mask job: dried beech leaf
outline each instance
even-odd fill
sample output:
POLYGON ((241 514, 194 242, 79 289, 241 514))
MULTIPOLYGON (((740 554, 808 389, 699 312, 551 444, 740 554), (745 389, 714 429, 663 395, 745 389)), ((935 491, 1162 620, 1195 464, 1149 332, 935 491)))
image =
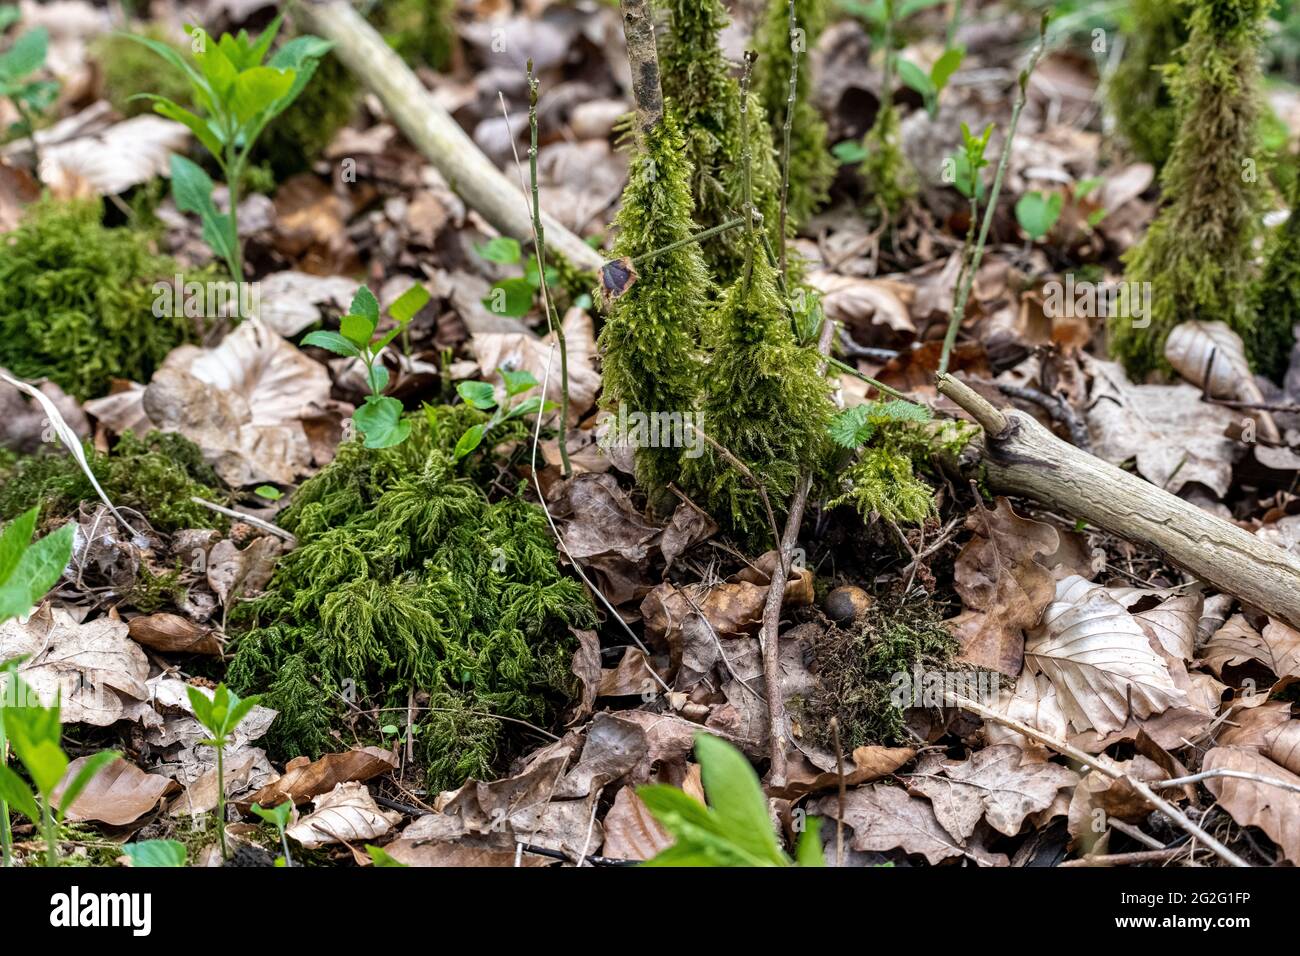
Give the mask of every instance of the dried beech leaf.
MULTIPOLYGON (((68 810, 68 819, 75 821, 98 821, 114 826, 129 825, 156 808, 161 800, 180 788, 174 780, 160 775, 147 773, 125 759, 118 759, 101 768, 92 778, 68 810)), ((56 804, 60 801, 65 788, 74 778, 90 757, 79 757, 71 762, 62 780, 53 793, 56 804)))
POLYGON ((357 782, 338 783, 333 790, 313 801, 314 810, 286 830, 287 835, 308 849, 339 842, 354 843, 366 840, 373 840, 386 834, 401 820, 401 813, 379 809, 365 784, 357 782))

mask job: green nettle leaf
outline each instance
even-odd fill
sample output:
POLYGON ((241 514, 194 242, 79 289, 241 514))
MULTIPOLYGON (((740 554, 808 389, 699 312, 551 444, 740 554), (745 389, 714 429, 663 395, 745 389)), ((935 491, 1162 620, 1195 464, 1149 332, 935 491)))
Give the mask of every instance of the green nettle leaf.
POLYGON ((481 410, 491 409, 497 405, 494 388, 490 383, 478 381, 463 381, 457 384, 457 392, 463 400, 481 410))
POLYGON ((456 460, 460 460, 473 452, 481 443, 486 430, 485 425, 477 424, 468 429, 460 438, 454 450, 454 456, 456 460))
POLYGON ((830 425, 830 435, 836 444, 844 448, 854 449, 860 445, 859 434, 866 423, 866 406, 858 405, 843 410, 836 414, 830 425))
POLYGON ((37 510, 33 509, 10 523, 0 538, 0 622, 25 613, 57 582, 70 561, 76 527, 70 523, 32 544, 28 543, 35 525, 37 510))
POLYGON ((507 278, 494 283, 490 292, 482 301, 485 307, 494 314, 520 318, 528 314, 532 307, 536 288, 524 278, 507 278))
POLYGON ((527 370, 512 370, 503 368, 498 370, 504 382, 507 396, 512 397, 519 395, 538 385, 536 378, 527 370))
POLYGON ((475 251, 485 260, 501 264, 516 264, 520 262, 522 257, 521 243, 510 237, 500 236, 492 239, 485 243, 475 246, 475 251))
POLYGON ((131 860, 133 868, 167 868, 185 867, 187 860, 187 852, 184 844, 174 840, 150 840, 123 845, 122 850, 131 860))
POLYGON ((406 325, 430 301, 431 295, 423 285, 417 284, 405 291, 389 308, 389 314, 400 324, 406 325))
POLYGON ((362 406, 353 415, 353 422, 365 437, 364 446, 373 449, 384 448, 399 444, 410 435, 411 423, 402 419, 404 409, 401 402, 394 398, 370 395, 362 406))
POLYGON ((370 341, 375 329, 377 321, 377 314, 374 318, 359 314, 349 314, 342 317, 340 324, 341 334, 348 340, 359 348, 366 346, 370 341))
POLYGON ((351 357, 358 357, 361 353, 357 346, 351 341, 340 333, 329 331, 315 331, 305 336, 301 342, 301 346, 316 346, 340 355, 351 357))
POLYGON ((0 55, 0 77, 8 79, 19 79, 39 69, 44 65, 47 53, 49 35, 46 27, 38 27, 19 36, 8 51, 0 55))
POLYGON ((236 252, 232 244, 229 216, 218 212, 212 198, 214 184, 205 171, 196 164, 182 156, 172 154, 171 159, 172 191, 178 210, 198 214, 202 223, 204 241, 222 258, 233 258, 236 252))
POLYGON ((1034 191, 1022 195, 1015 206, 1017 220, 1030 238, 1036 241, 1041 240, 1047 235, 1058 220, 1062 211, 1063 197, 1059 192, 1047 195, 1034 191))

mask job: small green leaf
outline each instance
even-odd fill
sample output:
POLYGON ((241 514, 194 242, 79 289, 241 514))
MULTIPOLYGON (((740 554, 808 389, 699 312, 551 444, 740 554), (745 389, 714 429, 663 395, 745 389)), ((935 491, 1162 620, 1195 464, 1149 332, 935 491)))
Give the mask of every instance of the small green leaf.
MULTIPOLYGON (((25 613, 56 584, 71 559, 76 527, 70 523, 25 548, 18 561, 0 582, 0 622, 25 613)), ((7 548, 10 531, 6 530, 5 541, 0 541, 0 548, 7 548)), ((23 528, 19 527, 16 533, 21 534, 23 528)))
POLYGON ((368 367, 367 374, 367 381, 373 395, 381 395, 387 387, 389 380, 389 373, 386 367, 381 363, 378 362, 368 367))
POLYGON ((498 370, 504 382, 507 396, 513 397, 539 385, 533 374, 526 369, 512 370, 503 368, 498 370))
POLYGON ((305 336, 301 343, 304 346, 314 346, 326 349, 337 354, 352 357, 359 357, 360 351, 355 344, 339 333, 328 331, 316 331, 305 336))
POLYGON ((294 805, 292 800, 288 800, 273 808, 264 808, 255 802, 251 808, 251 812, 260 818, 276 827, 278 831, 283 831, 288 824, 293 810, 294 805))
POLYGON ((748 760, 738 749, 710 734, 696 733, 696 755, 701 767, 702 781, 710 806, 724 826, 725 833, 732 841, 754 857, 771 865, 784 866, 788 861, 777 843, 760 782, 748 760))
POLYGON ((389 308, 389 313, 399 324, 407 324, 430 300, 431 296, 425 287, 420 284, 416 284, 404 292, 389 308))
POLYGON ((805 828, 800 836, 796 849, 796 864, 801 867, 825 867, 826 865, 820 834, 823 821, 822 817, 808 817, 805 821, 805 828))
POLYGON ((237 118, 243 123, 272 108, 288 93, 296 77, 295 71, 288 69, 282 70, 264 66, 257 66, 239 73, 234 82, 232 94, 232 102, 237 118))
POLYGON ((215 156, 221 156, 223 145, 218 131, 213 129, 207 120, 163 97, 150 94, 137 94, 141 98, 149 99, 153 101, 155 111, 164 117, 180 122, 191 130, 208 151, 215 156))
POLYGON ((26 32, 19 36, 8 51, 0 55, 0 78, 15 80, 26 76, 42 67, 45 62, 49 38, 48 30, 42 26, 26 32))
POLYGON ((1017 221, 1032 240, 1039 241, 1045 238, 1060 217, 1063 203, 1063 198, 1059 192, 1044 196, 1041 192, 1032 191, 1021 196, 1015 207, 1017 221))
POLYGON ((516 239, 504 236, 498 236, 485 243, 475 246, 475 251, 485 260, 501 264, 516 264, 520 262, 522 257, 521 245, 516 239))
POLYGON ((39 823, 41 818, 40 809, 32 792, 24 781, 10 768, 0 762, 0 801, 5 803, 22 814, 34 823, 39 823))
POLYGON ((524 278, 507 278, 494 283, 489 294, 483 298, 482 302, 487 309, 495 314, 521 318, 529 313, 534 302, 535 287, 524 278))
POLYGON ((407 864, 402 863, 394 858, 384 849, 376 846, 366 844, 365 849, 370 856, 374 866, 379 867, 397 867, 406 868, 407 864))
POLYGON ((842 165, 858 165, 867 159, 869 155, 868 151, 860 140, 844 140, 833 147, 831 152, 839 160, 842 165))
POLYGON ((263 484, 254 489, 254 494, 265 499, 272 501, 280 500, 283 496, 282 492, 274 486, 263 484))
POLYGON ((478 448, 482 441, 486 427, 482 424, 476 424, 468 429, 460 438, 454 450, 454 459, 459 460, 465 457, 478 448))
POLYGON ((928 101, 938 93, 936 87, 927 73, 910 61, 899 57, 897 64, 899 79, 906 85, 920 94, 928 101))
POLYGON ((401 402, 394 398, 369 395, 362 406, 353 414, 353 421, 364 437, 364 447, 374 449, 385 448, 399 444, 409 436, 411 428, 410 422, 403 420, 404 409, 401 402))
POLYGON ((377 320, 363 314, 349 314, 342 317, 340 321, 341 334, 359 349, 367 345, 370 341, 375 330, 377 320))
POLYGON ((124 845, 121 850, 131 859, 133 868, 170 868, 185 867, 187 860, 187 852, 183 843, 173 840, 148 840, 124 845))
POLYGON ((1103 185, 1105 181, 1103 177, 1090 177, 1078 181, 1075 186, 1074 191, 1076 198, 1081 199, 1085 198, 1093 192, 1099 187, 1103 185))
POLYGON ((380 313, 379 304, 374 294, 363 284, 354 295, 349 311, 353 315, 363 316, 371 321, 372 328, 378 324, 380 313))
POLYGON ((867 411, 865 405, 857 405, 843 410, 837 413, 832 420, 830 426, 830 434, 834 442, 841 447, 851 449, 858 448, 864 439, 860 439, 859 435, 866 422, 867 411))
POLYGON ((958 70, 965 56, 964 48, 956 47, 947 49, 933 64, 930 71, 930 79, 936 92, 942 91, 946 86, 954 73, 958 70))
POLYGON ((195 163, 174 153, 170 160, 173 196, 179 210, 198 214, 203 227, 203 238, 218 256, 225 259, 233 258, 236 251, 231 245, 230 224, 229 216, 218 212, 212 198, 214 185, 207 173, 195 163))
POLYGON ((490 383, 478 381, 463 381, 457 384, 457 392, 464 401, 481 410, 491 409, 497 405, 494 388, 490 383))

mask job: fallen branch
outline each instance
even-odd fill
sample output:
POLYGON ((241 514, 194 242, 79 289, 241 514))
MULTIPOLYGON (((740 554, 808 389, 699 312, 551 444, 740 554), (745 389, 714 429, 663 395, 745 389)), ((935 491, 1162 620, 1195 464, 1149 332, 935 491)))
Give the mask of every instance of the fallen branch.
POLYGON ((1296 628, 1300 628, 1300 559, 1138 477, 1058 439, 1028 414, 1015 409, 997 409, 961 381, 942 373, 938 379, 938 390, 970 414, 984 430, 983 461, 988 487, 995 492, 1027 496, 1158 553, 1203 582, 1296 628))
MULTIPOLYGON (((532 237, 532 225, 528 206, 504 174, 494 166, 375 29, 344 0, 319 0, 298 5, 308 29, 335 44, 333 52, 366 87, 377 95, 402 133, 428 158, 462 199, 501 232, 524 242, 532 237)), ((549 246, 578 268, 596 273, 603 261, 600 254, 550 216, 541 217, 549 246)))

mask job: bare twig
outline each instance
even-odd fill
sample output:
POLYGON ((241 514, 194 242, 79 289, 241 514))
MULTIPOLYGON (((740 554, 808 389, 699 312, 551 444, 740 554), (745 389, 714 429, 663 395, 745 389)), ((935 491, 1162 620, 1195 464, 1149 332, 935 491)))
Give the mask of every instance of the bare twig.
POLYGON ((277 536, 287 541, 291 548, 296 547, 297 539, 293 534, 273 524, 255 516, 216 504, 196 496, 191 496, 191 501, 213 511, 246 523, 266 532, 277 536))
POLYGON ((664 109, 653 21, 649 0, 620 0, 626 42, 639 128, 644 131, 654 128, 662 120, 664 109))
POLYGON ((1060 753, 1096 770, 1109 778, 1124 782, 1153 806, 1162 811, 1184 830, 1201 841, 1229 865, 1240 867, 1250 867, 1248 863, 1195 823, 1175 806, 1156 793, 1148 783, 1130 775, 1104 754, 1089 754, 1038 729, 1013 718, 1006 716, 960 694, 950 694, 949 699, 956 705, 1041 743, 1060 753))
POLYGON ((1215 778, 1229 778, 1246 780, 1275 787, 1300 794, 1300 785, 1283 780, 1251 772, 1234 770, 1225 768, 1203 771, 1179 778, 1151 783, 1152 787, 1161 789, 1177 787, 1215 778))
POLYGON ((1152 863, 1163 863, 1187 852, 1186 847, 1176 847, 1107 855, 1089 855, 1077 859, 1064 861, 1059 866, 1069 868, 1084 868, 1118 866, 1152 863))
POLYGON ((799 61, 798 27, 794 0, 790 0, 788 11, 788 36, 791 47, 791 66, 785 116, 783 126, 782 173, 779 219, 779 273, 784 277, 787 271, 787 231, 789 182, 793 120, 796 104, 799 61))

